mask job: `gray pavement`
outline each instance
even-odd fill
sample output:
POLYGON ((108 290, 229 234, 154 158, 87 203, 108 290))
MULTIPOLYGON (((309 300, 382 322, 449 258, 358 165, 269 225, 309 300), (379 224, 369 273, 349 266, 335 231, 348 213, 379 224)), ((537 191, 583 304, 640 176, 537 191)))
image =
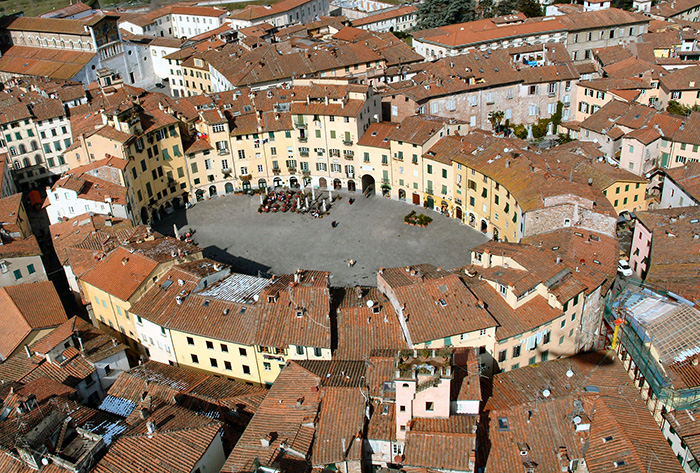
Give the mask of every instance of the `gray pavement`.
POLYGON ((180 210, 153 226, 162 233, 172 235, 174 222, 181 229, 196 229, 194 237, 207 256, 233 265, 233 271, 251 274, 263 273, 274 274, 290 273, 299 268, 331 271, 332 286, 375 285, 377 268, 429 263, 448 269, 467 264, 470 258, 469 249, 488 240, 483 235, 456 220, 446 218, 438 213, 378 196, 366 198, 361 193, 345 194, 334 203, 329 216, 316 220, 310 214, 272 213, 258 214, 259 196, 225 196, 198 203, 188 210, 180 210), (431 216, 434 221, 426 228, 414 227, 404 224, 403 217, 412 210, 431 216), (356 260, 355 267, 349 268, 346 263, 347 258, 356 260), (348 204, 349 196, 356 198, 353 205, 348 204), (333 229, 331 223, 334 219, 339 225, 333 229))

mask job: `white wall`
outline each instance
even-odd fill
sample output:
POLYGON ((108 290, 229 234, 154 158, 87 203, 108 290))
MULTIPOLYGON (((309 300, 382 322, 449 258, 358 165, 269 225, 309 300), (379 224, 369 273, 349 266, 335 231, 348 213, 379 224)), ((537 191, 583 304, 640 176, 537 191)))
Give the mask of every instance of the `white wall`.
POLYGON ((71 218, 87 212, 92 212, 96 214, 107 215, 111 213, 114 217, 132 220, 128 212, 125 204, 119 204, 100 202, 79 198, 75 191, 60 188, 53 191, 47 189, 47 196, 50 205, 46 207, 48 217, 51 224, 57 223, 64 217, 71 218))
POLYGON ((221 437, 221 430, 215 437, 209 447, 197 463, 192 470, 194 472, 199 471, 202 473, 218 473, 221 469, 226 459, 223 448, 223 445, 221 437))
POLYGON ((162 79, 169 77, 170 69, 174 67, 168 64, 168 60, 163 58, 163 57, 179 50, 176 48, 160 46, 150 46, 151 63, 155 77, 162 79))
POLYGON ((94 363, 103 391, 106 392, 120 374, 130 369, 129 363, 125 349, 121 351, 94 363), (108 375, 106 372, 106 367, 109 366, 111 371, 108 375))
POLYGON ((137 334, 141 344, 149 350, 149 359, 165 364, 176 363, 176 359, 175 352, 170 332, 167 328, 164 335, 160 326, 142 318, 140 324, 135 313, 130 314, 135 318, 134 325, 136 328, 137 334))
POLYGON ((662 209, 683 207, 688 206, 697 206, 698 204, 695 200, 675 183, 675 182, 668 178, 666 178, 663 183, 661 201, 658 208, 662 209))

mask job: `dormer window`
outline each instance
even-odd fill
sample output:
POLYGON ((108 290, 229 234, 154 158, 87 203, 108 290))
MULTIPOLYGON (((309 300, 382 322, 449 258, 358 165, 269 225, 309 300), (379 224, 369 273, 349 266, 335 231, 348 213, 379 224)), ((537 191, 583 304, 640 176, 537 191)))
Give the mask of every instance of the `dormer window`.
POLYGON ((508 287, 502 284, 499 284, 499 292, 504 296, 506 296, 508 292, 508 287))

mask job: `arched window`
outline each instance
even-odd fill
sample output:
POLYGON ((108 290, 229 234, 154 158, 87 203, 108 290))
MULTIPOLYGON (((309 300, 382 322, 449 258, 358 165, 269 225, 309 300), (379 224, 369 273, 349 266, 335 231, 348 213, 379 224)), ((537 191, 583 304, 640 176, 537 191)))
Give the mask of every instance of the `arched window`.
POLYGON ((31 164, 29 158, 25 157, 24 159, 23 157, 23 163, 24 167, 29 167, 31 164))
POLYGON ((32 151, 34 151, 38 150, 38 143, 34 140, 32 140, 31 143, 31 147, 32 151))
POLYGON ((42 163, 42 159, 41 156, 42 155, 36 154, 34 158, 35 158, 35 163, 36 165, 40 165, 42 163))
POLYGON ((9 149, 9 152, 11 156, 17 156, 17 151, 15 147, 11 146, 9 149))
POLYGON ((19 153, 22 154, 26 153, 26 146, 24 144, 20 144, 19 147, 19 153))

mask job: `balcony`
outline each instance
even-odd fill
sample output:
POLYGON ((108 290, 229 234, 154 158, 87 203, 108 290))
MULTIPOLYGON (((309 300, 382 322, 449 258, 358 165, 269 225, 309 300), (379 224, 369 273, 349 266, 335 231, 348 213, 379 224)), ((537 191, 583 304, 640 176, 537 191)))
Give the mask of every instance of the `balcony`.
POLYGON ((295 128, 301 129, 305 129, 307 128, 307 124, 303 122, 295 122, 294 124, 295 128))
POLYGON ((300 156, 304 157, 308 157, 309 155, 309 151, 301 151, 299 152, 300 156))
POLYGON ((273 168, 272 171, 273 174, 276 175, 280 175, 281 171, 279 168, 273 168))
POLYGON ((288 173, 294 175, 292 174, 296 174, 296 168, 288 168, 288 173))
POLYGON ((227 168, 223 168, 222 171, 223 175, 226 176, 230 175, 232 172, 232 170, 230 168, 226 167, 227 168))
POLYGON ((218 155, 228 155, 229 153, 228 147, 223 149, 218 149, 217 151, 218 155))
POLYGON ((344 139, 343 142, 344 145, 347 146, 351 146, 353 145, 353 141, 352 140, 348 140, 344 139))
POLYGON ((425 193, 432 196, 433 194, 434 196, 434 190, 431 188, 427 188, 425 191, 425 193))
POLYGON ((299 142, 304 143, 308 142, 308 138, 306 137, 300 136, 298 139, 299 142))
POLYGON ((355 173, 353 172, 347 172, 346 175, 347 178, 353 179, 355 177, 355 173))

